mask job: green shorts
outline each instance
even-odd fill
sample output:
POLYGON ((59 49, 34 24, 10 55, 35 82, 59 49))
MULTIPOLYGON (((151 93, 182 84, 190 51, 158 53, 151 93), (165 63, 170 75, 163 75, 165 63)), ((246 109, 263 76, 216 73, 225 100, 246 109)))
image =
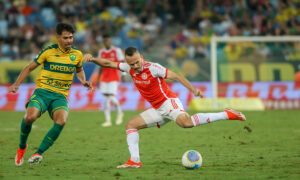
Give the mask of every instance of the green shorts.
POLYGON ((41 116, 44 112, 48 111, 49 114, 52 119, 53 117, 53 115, 56 110, 63 109, 69 112, 69 110, 68 103, 64 95, 46 90, 42 89, 36 89, 33 94, 28 101, 25 106, 26 108, 31 107, 35 107, 39 109, 41 116))

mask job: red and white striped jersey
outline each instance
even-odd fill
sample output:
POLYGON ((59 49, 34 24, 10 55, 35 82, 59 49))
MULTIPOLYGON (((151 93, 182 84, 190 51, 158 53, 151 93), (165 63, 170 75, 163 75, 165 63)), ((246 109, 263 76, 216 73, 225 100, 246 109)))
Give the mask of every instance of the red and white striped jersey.
POLYGON ((119 63, 118 65, 118 69, 119 69, 126 72, 130 74, 133 80, 135 85, 139 91, 143 98, 144 98, 154 107, 152 108, 158 109, 167 99, 172 98, 177 98, 176 94, 171 91, 167 86, 166 82, 163 80, 168 77, 167 76, 168 69, 165 68, 159 64, 155 63, 149 62, 144 61, 142 67, 142 72, 138 73, 137 73, 132 69, 130 67, 127 63, 119 63))
MULTIPOLYGON (((111 48, 110 49, 106 49, 104 48, 99 50, 98 57, 108 59, 115 62, 122 61, 124 61, 124 57, 123 53, 121 49, 115 46, 111 46, 111 48)), ((118 70, 110 68, 106 68, 102 67, 102 70, 100 78, 100 82, 105 82, 120 81, 120 73, 118 70)))

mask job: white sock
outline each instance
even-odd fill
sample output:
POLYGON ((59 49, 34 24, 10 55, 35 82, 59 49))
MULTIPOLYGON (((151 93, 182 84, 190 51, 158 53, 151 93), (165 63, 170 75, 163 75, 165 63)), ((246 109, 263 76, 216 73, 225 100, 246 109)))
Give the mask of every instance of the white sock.
POLYGON ((110 99, 113 104, 114 104, 117 109, 118 113, 121 113, 122 112, 121 107, 119 102, 115 96, 110 96, 110 99))
POLYGON ((129 129, 127 130, 126 131, 127 136, 127 140, 129 151, 131 156, 131 160, 135 162, 140 162, 139 149, 139 137, 138 130, 136 129, 129 129))
POLYGON ((192 121, 195 127, 196 126, 212 122, 219 120, 227 120, 228 118, 227 113, 225 112, 221 112, 217 113, 199 113, 195 114, 192 116, 191 117, 192 121))
POLYGON ((105 95, 104 109, 104 113, 106 121, 107 122, 111 122, 110 106, 110 98, 106 96, 105 95))

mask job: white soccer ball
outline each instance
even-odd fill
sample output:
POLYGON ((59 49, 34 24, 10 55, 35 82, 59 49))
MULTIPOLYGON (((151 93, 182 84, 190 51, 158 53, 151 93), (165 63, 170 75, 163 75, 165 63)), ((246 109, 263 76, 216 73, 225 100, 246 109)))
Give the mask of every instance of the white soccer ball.
POLYGON ((197 151, 193 150, 189 150, 185 152, 182 157, 182 164, 185 168, 190 169, 194 169, 199 168, 202 164, 202 158, 201 154, 197 151))

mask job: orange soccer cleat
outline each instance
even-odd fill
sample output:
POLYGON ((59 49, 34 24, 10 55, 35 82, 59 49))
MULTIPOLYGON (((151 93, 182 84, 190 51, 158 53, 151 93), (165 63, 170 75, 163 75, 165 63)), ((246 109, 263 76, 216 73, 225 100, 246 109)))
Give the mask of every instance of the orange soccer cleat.
POLYGON ((24 160, 24 155, 28 146, 27 144, 25 149, 18 148, 17 153, 15 157, 15 162, 16 166, 21 166, 23 164, 24 160))
POLYGON ((245 121, 246 119, 245 115, 238 111, 233 110, 229 108, 225 109, 224 112, 226 112, 229 120, 236 120, 245 121))
POLYGON ((129 159, 128 160, 125 164, 117 166, 117 168, 141 168, 142 167, 142 163, 140 162, 137 163, 129 159))
POLYGON ((38 153, 36 153, 30 157, 28 161, 31 165, 33 164, 37 164, 41 163, 42 159, 43 159, 41 155, 38 153))

